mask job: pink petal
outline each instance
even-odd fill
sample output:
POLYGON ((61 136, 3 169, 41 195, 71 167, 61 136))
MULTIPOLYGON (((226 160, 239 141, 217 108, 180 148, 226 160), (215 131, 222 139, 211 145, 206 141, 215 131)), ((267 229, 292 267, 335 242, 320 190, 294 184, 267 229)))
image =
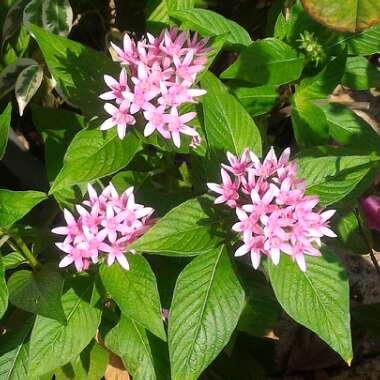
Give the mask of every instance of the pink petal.
POLYGON ((244 244, 236 250, 234 254, 235 257, 239 257, 244 255, 249 252, 249 249, 247 245, 245 244, 244 244))
POLYGON ((57 227, 52 229, 52 233, 62 235, 66 235, 70 232, 69 231, 67 227, 57 227))
POLYGON ((68 255, 66 256, 59 262, 59 266, 60 268, 65 267, 66 267, 74 262, 74 260, 72 256, 68 255))
POLYGON ((260 263, 261 257, 260 253, 253 251, 251 251, 251 255, 250 253, 252 265, 254 269, 257 269, 259 267, 260 263))
POLYGON ((100 130, 107 130, 113 128, 115 125, 115 123, 112 118, 110 118, 106 120, 100 125, 100 130))
POLYGON ((296 262, 302 272, 306 272, 306 265, 305 258, 303 254, 297 254, 295 257, 296 262))
POLYGON ((117 255, 116 258, 119 263, 124 269, 129 270, 129 264, 124 254, 119 254, 121 255, 117 255))

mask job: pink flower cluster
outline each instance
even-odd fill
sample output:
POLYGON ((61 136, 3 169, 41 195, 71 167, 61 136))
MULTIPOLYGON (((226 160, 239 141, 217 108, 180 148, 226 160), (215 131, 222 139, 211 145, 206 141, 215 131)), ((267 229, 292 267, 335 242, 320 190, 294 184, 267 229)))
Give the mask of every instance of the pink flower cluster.
POLYGON ((150 136, 155 130, 166 139, 172 139, 176 147, 181 147, 181 133, 192 137, 191 146, 196 147, 200 142, 200 136, 195 129, 186 124, 196 116, 196 112, 190 112, 180 115, 178 107, 186 103, 196 103, 195 98, 205 94, 205 90, 193 88, 198 73, 203 70, 207 60, 207 53, 210 49, 205 47, 209 39, 198 40, 197 33, 191 39, 186 31, 180 33, 174 28, 169 30, 164 30, 158 38, 147 33, 147 38, 136 42, 128 34, 124 34, 123 49, 112 43, 118 59, 123 67, 118 80, 108 75, 104 76, 105 81, 110 90, 100 95, 101 100, 113 100, 117 104, 106 103, 104 107, 107 113, 112 116, 101 124, 100 130, 106 130, 116 126, 119 137, 123 139, 128 128, 136 123, 135 114, 139 111, 145 120, 144 136, 150 136))
POLYGON ((53 233, 66 236, 63 242, 56 244, 58 248, 67 254, 59 263, 59 267, 65 267, 73 263, 77 271, 88 270, 91 261, 96 264, 101 253, 107 256, 107 264, 112 265, 116 259, 124 269, 129 270, 129 264, 124 254, 128 249, 128 245, 144 233, 152 224, 150 217, 154 209, 135 203, 133 187, 128 188, 125 192, 120 195, 111 183, 99 195, 89 183, 88 190, 89 199, 75 206, 79 215, 76 219, 71 212, 66 209, 64 211, 64 217, 66 221, 66 226, 54 228, 53 233))
POLYGON ((335 210, 321 211, 313 211, 319 202, 318 196, 311 196, 305 195, 305 182, 296 178, 297 166, 295 161, 289 161, 290 149, 286 149, 278 159, 272 147, 262 163, 254 153, 247 149, 243 152, 241 158, 236 157, 230 153, 226 153, 230 165, 222 164, 221 173, 223 184, 208 183, 209 189, 220 195, 215 199, 215 204, 224 203, 235 210, 239 221, 233 225, 232 229, 240 234, 243 244, 235 251, 235 256, 241 256, 250 253, 252 264, 256 270, 259 266, 262 255, 268 256, 276 266, 279 262, 281 252, 291 256, 302 271, 306 271, 305 255, 319 256, 322 236, 337 237, 329 227, 328 221, 334 215, 335 210))

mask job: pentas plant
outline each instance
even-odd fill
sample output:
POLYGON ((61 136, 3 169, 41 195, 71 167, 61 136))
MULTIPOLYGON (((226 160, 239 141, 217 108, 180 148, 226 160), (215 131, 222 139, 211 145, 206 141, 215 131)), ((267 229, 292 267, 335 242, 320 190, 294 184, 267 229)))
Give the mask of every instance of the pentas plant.
POLYGON ((98 263, 100 256, 105 256, 107 265, 112 265, 116 260, 124 269, 129 270, 129 263, 124 253, 128 252, 135 253, 128 249, 129 245, 146 231, 153 223, 151 216, 154 211, 152 208, 135 203, 133 187, 129 187, 120 196, 111 182, 99 195, 92 186, 88 183, 88 199, 75 206, 79 216, 75 218, 69 210, 64 209, 64 216, 67 226, 57 227, 52 230, 53 233, 66 236, 64 241, 55 245, 67 255, 59 263, 59 267, 65 267, 73 263, 78 272, 88 269, 91 263, 98 263))
POLYGON ((180 106, 189 103, 195 103, 198 97, 205 94, 206 90, 194 88, 197 76, 204 68, 207 61, 207 54, 211 49, 206 47, 209 38, 199 40, 196 32, 191 38, 188 32, 180 32, 175 28, 163 30, 157 38, 148 33, 146 38, 136 42, 128 34, 124 35, 122 48, 112 43, 113 48, 122 67, 118 80, 108 75, 103 76, 105 81, 110 90, 100 95, 101 100, 112 100, 117 104, 105 103, 104 108, 111 117, 104 121, 100 127, 101 131, 116 127, 119 137, 123 139, 128 129, 136 124, 136 115, 140 115, 145 123, 144 136, 149 136, 156 131, 165 139, 172 139, 175 146, 179 148, 181 144, 181 134, 191 136, 191 146, 196 148, 200 143, 200 137, 198 132, 186 124, 196 117, 196 112, 180 113, 180 106))
POLYGON ((290 256, 297 264, 302 272, 306 271, 305 255, 320 256, 321 237, 325 236, 332 237, 338 236, 329 227, 329 220, 334 215, 335 210, 323 211, 320 207, 317 212, 312 210, 320 203, 317 195, 305 195, 305 180, 297 178, 297 165, 295 161, 289 161, 290 149, 286 148, 278 159, 274 149, 270 149, 263 162, 251 151, 247 147, 240 158, 228 152, 227 156, 229 164, 222 164, 221 172, 222 184, 208 183, 209 189, 219 194, 215 201, 216 205, 225 203, 228 207, 235 209, 236 215, 239 221, 232 226, 232 230, 239 233, 243 243, 235 252, 235 256, 242 256, 249 253, 254 269, 258 268, 263 255, 269 257, 275 265, 279 264, 281 251, 290 256))

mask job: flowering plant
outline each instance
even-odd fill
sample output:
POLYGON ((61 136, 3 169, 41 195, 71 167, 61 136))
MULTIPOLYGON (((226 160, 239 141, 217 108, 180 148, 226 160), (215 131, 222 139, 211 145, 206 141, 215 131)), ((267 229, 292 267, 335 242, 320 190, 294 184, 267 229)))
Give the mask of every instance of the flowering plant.
POLYGON ((351 8, 339 1, 196 1, 192 0, 130 1, 7 0, 0 14, 3 24, 0 63, 0 320, 0 379, 101 379, 168 380, 276 378, 289 375, 339 377, 351 369, 360 374, 377 353, 376 337, 379 331, 376 286, 361 283, 380 272, 375 255, 380 246, 380 141, 375 113, 371 114, 380 80, 376 54, 380 53, 380 24, 379 7, 358 4, 351 8))

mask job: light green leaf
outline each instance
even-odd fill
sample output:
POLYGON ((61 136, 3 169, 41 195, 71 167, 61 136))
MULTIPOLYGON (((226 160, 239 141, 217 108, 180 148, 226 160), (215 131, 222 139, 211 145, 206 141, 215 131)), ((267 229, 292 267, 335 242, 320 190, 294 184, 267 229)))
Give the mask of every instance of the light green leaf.
POLYGON ((341 40, 341 44, 345 44, 347 47, 347 53, 353 55, 371 55, 380 52, 380 24, 378 24, 366 30, 359 33, 345 34, 341 40))
POLYGON ((5 271, 11 269, 13 269, 26 262, 26 260, 24 256, 19 252, 12 252, 2 257, 3 266, 5 271))
POLYGON ((9 298, 10 302, 17 307, 32 313, 54 319, 61 323, 66 323, 65 315, 62 306, 61 299, 63 283, 63 279, 55 269, 55 267, 45 265, 41 270, 33 272, 26 270, 17 271, 8 279, 9 298))
POLYGON ((338 104, 328 104, 328 105, 321 107, 325 115, 329 125, 330 135, 334 140, 340 144, 363 149, 370 152, 371 150, 377 152, 380 148, 380 136, 376 134, 372 128, 361 118, 348 108, 338 104))
POLYGON ((215 229, 221 222, 221 218, 216 215, 213 207, 213 203, 211 199, 207 197, 201 197, 189 200, 174 208, 163 217, 158 220, 156 224, 139 239, 129 247, 140 252, 146 252, 172 256, 194 256, 211 250, 221 242, 222 238, 215 233, 215 229))
POLYGON ((8 305, 8 292, 7 285, 5 279, 5 269, 4 267, 2 258, 0 256, 0 319, 2 318, 7 309, 8 305))
POLYGON ((168 377, 160 377, 155 368, 158 353, 157 348, 162 349, 162 347, 156 346, 157 347, 152 346, 147 333, 144 328, 134 321, 122 315, 118 324, 106 335, 105 344, 111 351, 121 357, 126 368, 135 380, 146 380, 167 379, 168 377))
POLYGON ((208 91, 202 98, 203 105, 205 128, 207 139, 210 149, 216 152, 224 152, 229 151, 235 154, 241 154, 247 146, 259 156, 262 154, 261 138, 260 133, 255 123, 248 113, 233 95, 229 94, 226 88, 218 78, 208 71, 204 76, 201 82, 201 87, 208 91))
POLYGON ((222 79, 237 79, 246 81, 258 86, 265 85, 277 85, 284 84, 299 78, 302 72, 305 63, 304 56, 285 43, 275 38, 268 38, 253 43, 242 51, 238 59, 220 75, 222 79))
POLYGON ((100 53, 79 43, 70 40, 47 32, 35 25, 31 25, 32 32, 44 56, 47 65, 51 74, 57 83, 56 89, 63 98, 71 104, 79 108, 84 112, 92 116, 99 113, 104 103, 98 97, 106 88, 103 78, 104 73, 116 76, 120 70, 119 65, 100 53))
POLYGON ((37 62, 32 59, 28 58, 18 58, 15 62, 7 66, 0 74, 0 99, 14 89, 18 75, 27 67, 31 65, 37 65, 37 62))
POLYGON ((181 273, 178 278, 175 289, 169 317, 169 348, 172 378, 174 380, 190 380, 197 379, 205 368, 213 361, 228 342, 236 326, 244 304, 244 292, 233 269, 227 250, 222 246, 208 253, 196 257, 181 273))
POLYGON ((322 24, 337 30, 345 32, 357 32, 361 30, 366 29, 380 21, 380 4, 378 1, 366 0, 348 0, 344 1, 336 0, 302 0, 302 3, 306 11, 315 19, 322 24))
POLYGON ((180 21, 182 28, 186 28, 198 32, 205 37, 221 35, 228 33, 227 42, 229 46, 233 48, 236 47, 248 46, 252 41, 247 31, 234 21, 230 20, 215 12, 204 9, 192 8, 194 9, 178 10, 169 12, 170 17, 180 21))
POLYGON ((380 87, 380 71, 365 57, 358 56, 354 57, 347 57, 346 66, 344 75, 342 79, 342 84, 355 90, 365 90, 371 88, 380 87))
POLYGON ((10 101, 0 116, 0 160, 2 159, 5 153, 8 140, 8 136, 11 120, 12 109, 12 105, 10 101))
POLYGON ((269 112, 274 106, 279 95, 274 86, 265 86, 251 87, 246 84, 238 82, 233 81, 227 84, 229 88, 237 98, 251 116, 257 116, 262 115, 269 112))
POLYGON ((23 217, 34 207, 45 199, 46 199, 46 194, 41 192, 31 191, 15 191, 0 189, 0 227, 7 227, 13 224, 23 217))
POLYGON ((35 94, 40 86, 43 78, 43 68, 39 65, 31 65, 23 70, 19 75, 16 81, 15 87, 16 99, 18 103, 20 116, 22 116, 25 108, 29 102, 35 94))
POLYGON ((128 317, 139 323, 161 339, 166 341, 166 335, 163 324, 161 312, 161 308, 156 279, 154 274, 148 263, 142 255, 128 255, 128 259, 130 266, 130 270, 123 269, 120 265, 116 264, 110 266, 102 265, 100 268, 100 274, 103 284, 123 313, 128 317))
POLYGON ((61 36, 67 36, 71 30, 73 19, 73 12, 69 0, 42 0, 42 20, 44 29, 52 33, 57 34, 61 36))
POLYGON ((79 277, 73 281, 72 287, 62 296, 62 302, 67 321, 67 325, 63 325, 55 320, 41 316, 37 316, 32 332, 30 341, 29 364, 29 376, 39 376, 49 372, 75 359, 95 336, 100 322, 101 314, 100 310, 94 308, 89 303, 93 289, 93 284, 89 278, 79 277))
POLYGON ((166 0, 167 6, 169 10, 169 11, 182 10, 194 8, 196 1, 197 0, 166 0))
POLYGON ((298 167, 297 176, 306 180, 307 193, 320 196, 321 205, 328 206, 344 199, 349 195, 351 200, 356 202, 357 198, 363 190, 359 185, 362 180, 371 173, 371 169, 377 168, 379 158, 351 151, 344 148, 322 147, 302 151, 297 157, 298 167))
POLYGON ((282 255, 279 265, 275 267, 268 259, 268 272, 276 297, 286 312, 297 322, 314 332, 339 354, 349 365, 353 356, 351 338, 349 303, 349 287, 347 274, 337 258, 327 247, 322 247, 323 257, 306 256, 307 271, 303 273, 288 255, 282 255))
POLYGON ((50 193, 81 183, 86 183, 99 178, 110 175, 125 167, 132 159, 137 152, 142 148, 141 143, 133 132, 127 134, 123 141, 118 137, 115 129, 104 132, 97 129, 85 129, 77 134, 72 141, 65 155, 63 167, 56 178, 51 188, 50 193))
POLYGON ((32 326, 32 319, 22 322, 21 326, 10 332, 8 332, 0 337, 0 379, 13 380, 27 379, 28 357, 28 345, 29 347, 28 339, 32 326))
POLYGON ((40 26, 42 26, 42 4, 43 0, 31 0, 29 2, 24 9, 23 14, 23 23, 28 29, 28 23, 31 23, 40 26))

